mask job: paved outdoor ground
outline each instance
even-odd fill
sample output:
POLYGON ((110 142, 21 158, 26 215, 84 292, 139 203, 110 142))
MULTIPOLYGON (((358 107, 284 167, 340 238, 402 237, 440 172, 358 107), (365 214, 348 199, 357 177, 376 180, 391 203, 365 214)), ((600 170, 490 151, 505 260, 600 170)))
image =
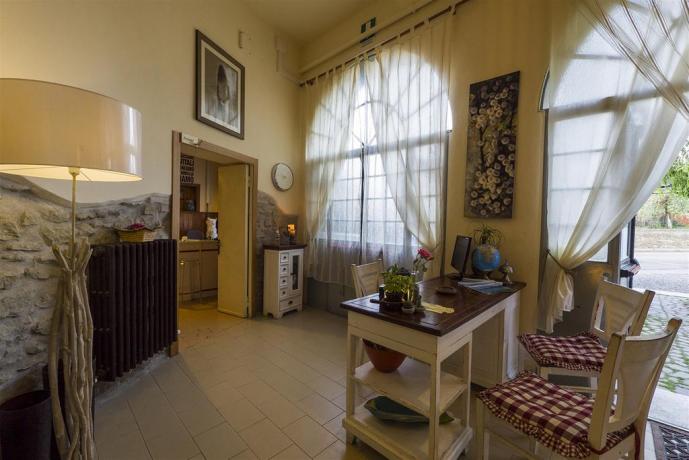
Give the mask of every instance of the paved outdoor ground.
POLYGON ((634 288, 650 289, 657 291, 664 291, 684 293, 689 296, 689 250, 675 250, 661 249, 649 250, 644 249, 635 251, 635 257, 639 262, 641 266, 641 270, 634 278, 634 288))
POLYGON ((678 317, 684 320, 669 355, 659 381, 659 386, 676 393, 689 395, 689 298, 657 294, 648 313, 643 332, 644 334, 662 330, 667 323, 668 319, 672 317, 678 317))

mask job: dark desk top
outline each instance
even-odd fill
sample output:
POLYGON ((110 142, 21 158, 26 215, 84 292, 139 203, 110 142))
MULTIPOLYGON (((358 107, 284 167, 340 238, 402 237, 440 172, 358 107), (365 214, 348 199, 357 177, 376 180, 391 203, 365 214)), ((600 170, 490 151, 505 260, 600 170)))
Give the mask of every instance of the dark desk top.
POLYGON ((423 301, 430 303, 454 308, 455 312, 442 314, 426 311, 407 314, 400 311, 390 311, 380 308, 379 304, 370 302, 370 298, 377 298, 377 293, 372 295, 343 302, 340 307, 348 310, 441 337, 477 316, 526 286, 525 283, 516 282, 511 286, 512 292, 508 292, 493 294, 483 294, 473 290, 459 286, 457 282, 446 277, 438 277, 421 282, 419 286, 423 301), (453 295, 440 294, 436 292, 436 287, 443 286, 454 286, 458 292, 453 295))

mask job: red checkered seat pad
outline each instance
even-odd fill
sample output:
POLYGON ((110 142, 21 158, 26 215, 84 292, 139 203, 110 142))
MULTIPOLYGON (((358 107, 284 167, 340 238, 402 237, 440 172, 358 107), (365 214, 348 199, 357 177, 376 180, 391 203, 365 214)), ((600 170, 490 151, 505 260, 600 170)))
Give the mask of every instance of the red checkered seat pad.
MULTIPOLYGON (((517 378, 481 392, 478 396, 491 413, 560 455, 571 458, 584 458, 592 453, 587 437, 594 400, 558 386, 530 372, 523 372, 517 378)), ((634 431, 631 426, 623 430, 609 434, 605 450, 612 448, 634 431)))
POLYGON ((587 371, 600 372, 602 368, 607 351, 596 336, 588 332, 584 332, 574 336, 560 337, 531 334, 523 334, 519 336, 519 340, 538 365, 544 367, 553 367, 579 371, 587 371))

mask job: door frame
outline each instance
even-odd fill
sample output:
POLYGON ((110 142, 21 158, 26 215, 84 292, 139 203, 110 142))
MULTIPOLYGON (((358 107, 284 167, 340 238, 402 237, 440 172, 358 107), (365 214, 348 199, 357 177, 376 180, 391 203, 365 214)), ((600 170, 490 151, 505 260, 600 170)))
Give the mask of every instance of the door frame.
MULTIPOLYGON (((171 214, 171 238, 179 241, 180 199, 180 162, 182 154, 191 154, 222 165, 242 163, 249 165, 249 215, 249 266, 248 270, 249 288, 249 306, 246 318, 252 318, 255 311, 256 277, 254 272, 257 266, 257 255, 255 250, 257 246, 256 225, 256 217, 258 170, 258 159, 252 157, 200 139, 193 144, 182 143, 182 132, 172 130, 172 147, 171 214), (202 151, 202 155, 194 154, 202 151)), ((178 244, 176 266, 179 270, 179 246, 178 244)), ((179 296, 177 296, 177 308, 179 308, 179 296)))

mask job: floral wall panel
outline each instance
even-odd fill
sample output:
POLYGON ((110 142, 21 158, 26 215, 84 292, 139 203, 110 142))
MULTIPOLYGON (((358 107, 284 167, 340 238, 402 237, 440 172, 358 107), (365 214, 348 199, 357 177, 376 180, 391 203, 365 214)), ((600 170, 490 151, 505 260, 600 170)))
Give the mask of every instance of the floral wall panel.
POLYGON ((467 162, 465 186, 465 200, 464 213, 466 217, 503 218, 512 218, 515 173, 517 113, 519 86, 519 71, 470 85, 468 133, 467 138, 467 162))

